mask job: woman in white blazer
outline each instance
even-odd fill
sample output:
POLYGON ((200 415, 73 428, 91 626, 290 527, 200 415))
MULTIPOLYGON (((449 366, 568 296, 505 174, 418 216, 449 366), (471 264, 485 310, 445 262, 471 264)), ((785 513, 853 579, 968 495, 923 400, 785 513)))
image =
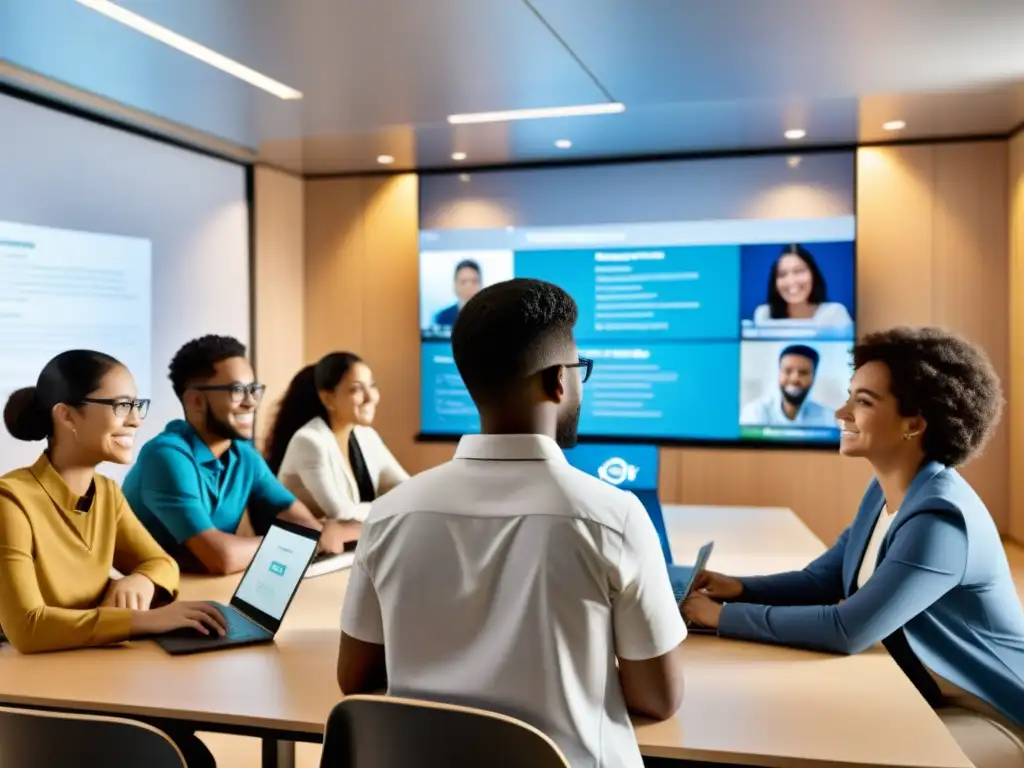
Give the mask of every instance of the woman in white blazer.
POLYGON ((371 501, 406 479, 408 475, 371 425, 380 396, 370 368, 356 354, 335 352, 304 368, 294 377, 280 403, 266 448, 267 462, 281 482, 320 517, 337 520, 361 522, 366 519, 371 501))

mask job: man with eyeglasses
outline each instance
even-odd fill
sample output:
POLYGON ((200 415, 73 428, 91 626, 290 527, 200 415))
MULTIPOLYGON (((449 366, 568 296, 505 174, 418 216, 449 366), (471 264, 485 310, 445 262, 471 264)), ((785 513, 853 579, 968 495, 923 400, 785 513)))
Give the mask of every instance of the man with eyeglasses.
POLYGON ((209 335, 187 342, 171 360, 169 375, 175 393, 183 405, 185 419, 169 422, 164 431, 145 445, 124 481, 123 491, 133 511, 163 548, 179 562, 183 570, 223 574, 245 570, 259 545, 260 537, 238 535, 238 527, 247 510, 255 532, 264 533, 275 516, 321 531, 320 550, 337 554, 352 537, 350 529, 338 522, 322 523, 278 481, 252 443, 256 412, 266 388, 255 380, 243 343, 231 337, 209 335))
POLYGON ((687 632, 672 592, 657 532, 638 498, 570 466, 562 450, 575 445, 584 384, 594 364, 579 355, 573 333, 578 313, 575 301, 561 288, 540 280, 519 278, 485 287, 464 305, 452 329, 452 351, 457 368, 480 414, 481 433, 462 437, 452 461, 409 479, 374 502, 360 536, 342 611, 337 677, 344 694, 366 693, 386 686, 390 694, 480 707, 523 719, 554 739, 571 764, 607 768, 640 768, 643 763, 626 709, 661 719, 671 716, 681 703, 683 678, 679 647, 687 632))

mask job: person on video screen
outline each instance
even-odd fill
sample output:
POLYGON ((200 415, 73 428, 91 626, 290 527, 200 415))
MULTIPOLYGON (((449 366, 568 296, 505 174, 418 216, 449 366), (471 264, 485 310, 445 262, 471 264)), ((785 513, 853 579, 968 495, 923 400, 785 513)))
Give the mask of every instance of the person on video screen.
POLYGON ((818 352, 809 346, 797 344, 786 347, 780 354, 778 372, 778 389, 745 406, 741 414, 740 423, 746 425, 783 426, 836 427, 834 411, 812 400, 809 395, 813 387, 820 358, 818 352))
POLYGON ((480 291, 482 283, 482 272, 479 264, 473 260, 467 259, 459 262, 455 268, 454 277, 454 291, 458 299, 456 303, 443 309, 436 313, 434 320, 435 325, 442 326, 452 326, 462 307, 480 291))
POLYGON ((852 326, 853 321, 845 306, 841 303, 828 301, 826 281, 812 254, 800 244, 786 245, 770 270, 767 292, 767 302, 755 308, 753 318, 755 325, 772 325, 782 321, 798 321, 802 324, 809 324, 833 327, 852 326))

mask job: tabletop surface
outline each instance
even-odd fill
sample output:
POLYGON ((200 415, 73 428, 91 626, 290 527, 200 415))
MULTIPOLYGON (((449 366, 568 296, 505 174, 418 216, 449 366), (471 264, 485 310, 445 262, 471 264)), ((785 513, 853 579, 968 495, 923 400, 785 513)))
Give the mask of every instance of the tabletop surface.
MULTIPOLYGON (((944 726, 883 649, 842 657, 692 635, 686 642, 686 692, 682 710, 666 722, 635 721, 644 755, 778 766, 836 764, 970 768, 970 764, 944 726)), ((22 704, 146 716, 175 717, 225 726, 281 730, 308 737, 320 734, 327 715, 340 696, 335 679, 340 611, 348 570, 304 580, 273 644, 171 658, 151 641, 137 641, 113 647, 22 657, 8 645, 0 649, 0 704, 22 704)), ((664 511, 676 562, 690 563, 704 541, 716 541, 709 567, 738 576, 799 568, 825 550, 822 544, 790 510, 778 508, 667 507, 664 511)), ((239 577, 185 577, 181 597, 228 602, 239 577)))

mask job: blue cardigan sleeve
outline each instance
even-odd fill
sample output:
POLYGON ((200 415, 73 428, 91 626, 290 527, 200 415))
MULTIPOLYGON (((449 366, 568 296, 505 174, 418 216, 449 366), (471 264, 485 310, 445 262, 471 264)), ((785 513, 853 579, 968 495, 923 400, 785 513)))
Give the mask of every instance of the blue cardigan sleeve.
POLYGON ((832 547, 802 570, 766 576, 742 578, 743 592, 736 602, 766 605, 829 605, 837 603, 844 597, 842 572, 844 558, 850 531, 849 526, 840 536, 832 547))
POLYGON ((839 605, 802 606, 774 606, 730 603, 723 607, 717 632, 722 636, 845 654, 859 653, 889 636, 935 602, 959 583, 966 568, 967 536, 962 518, 942 512, 923 512, 914 516, 894 532, 892 543, 874 573, 860 589, 839 605))

